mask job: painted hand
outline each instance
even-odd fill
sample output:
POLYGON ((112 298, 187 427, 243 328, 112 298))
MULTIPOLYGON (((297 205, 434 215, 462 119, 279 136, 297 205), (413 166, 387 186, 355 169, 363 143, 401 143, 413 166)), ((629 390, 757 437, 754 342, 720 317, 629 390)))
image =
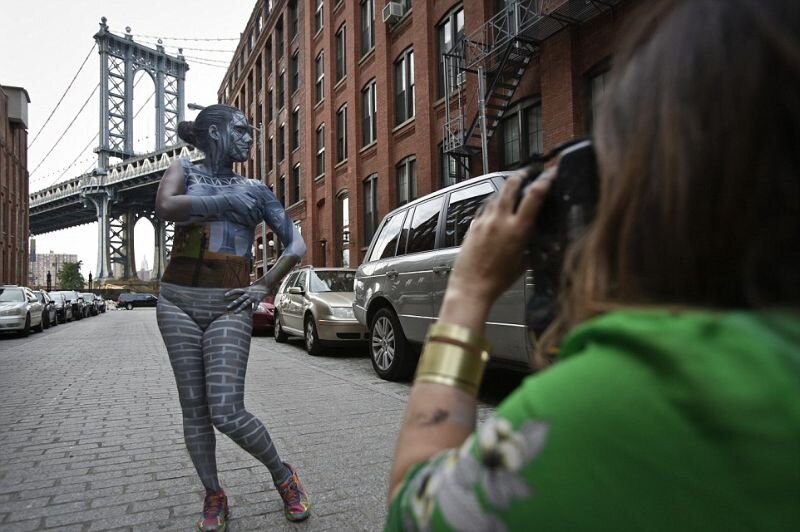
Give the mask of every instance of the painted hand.
POLYGON ((268 292, 268 287, 260 283, 256 283, 244 288, 234 288, 225 293, 225 298, 233 301, 227 306, 227 310, 235 313, 239 313, 249 308, 252 309, 255 305, 259 304, 268 292))
POLYGON ((247 227, 253 227, 262 221, 263 217, 263 213, 259 206, 259 200, 257 196, 249 191, 244 191, 231 196, 232 209, 225 213, 225 218, 238 224, 247 227))

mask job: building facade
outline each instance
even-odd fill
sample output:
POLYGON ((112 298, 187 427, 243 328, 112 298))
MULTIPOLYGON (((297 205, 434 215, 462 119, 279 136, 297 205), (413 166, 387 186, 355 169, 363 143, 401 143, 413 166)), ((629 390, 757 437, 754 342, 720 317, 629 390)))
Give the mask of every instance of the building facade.
POLYGON ((26 284, 28 280, 28 251, 29 223, 28 213, 29 195, 27 157, 28 136, 27 131, 29 97, 26 90, 22 88, 0 85, 0 284, 26 284))
POLYGON ((59 285, 58 278, 58 273, 62 270, 64 263, 74 263, 78 262, 78 256, 75 254, 62 254, 50 252, 48 253, 31 253, 29 281, 28 285, 34 288, 47 288, 47 274, 50 273, 51 277, 51 287, 55 288, 59 285))
MULTIPOLYGON (((545 151, 564 141, 588 134, 599 97, 603 93, 613 44, 640 0, 607 0, 599 3, 580 0, 401 0, 393 3, 382 0, 312 0, 308 2, 258 0, 218 92, 219 101, 240 108, 260 130, 250 160, 238 166, 241 173, 267 182, 299 226, 309 249, 305 262, 320 266, 358 266, 383 215, 401 204, 461 180, 488 172, 517 168, 533 154, 545 151), (480 106, 479 89, 483 89, 484 105, 480 106)), ((255 245, 259 268, 272 261, 280 246, 269 233, 259 234, 255 245)))

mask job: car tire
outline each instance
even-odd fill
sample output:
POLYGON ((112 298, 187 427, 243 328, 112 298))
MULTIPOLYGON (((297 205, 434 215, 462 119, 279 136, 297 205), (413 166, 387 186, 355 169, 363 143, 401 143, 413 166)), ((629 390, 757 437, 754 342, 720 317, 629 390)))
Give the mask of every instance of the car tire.
POLYGON ((127 303, 125 306, 126 310, 132 310, 133 308, 133 307, 132 303, 127 303))
POLYGON ((43 313, 42 318, 42 325, 44 329, 49 329, 51 325, 51 323, 49 317, 49 313, 43 313))
POLYGON ((304 337, 307 353, 313 356, 318 356, 322 354, 322 343, 319 338, 315 322, 313 316, 310 315, 306 317, 304 325, 304 337))
POLYGON ((376 312, 371 321, 369 329, 369 349, 370 357, 374 371, 380 378, 391 381, 399 381, 408 379, 414 371, 417 360, 416 354, 407 341, 398 318, 390 308, 381 308, 376 312))
POLYGON ((30 329, 31 323, 30 314, 26 314, 26 320, 23 328, 20 332, 19 335, 22 337, 28 337, 30 333, 30 329))
POLYGON ((274 338, 277 343, 285 343, 288 338, 287 334, 284 332, 282 327, 280 323, 279 315, 276 313, 274 316, 274 323, 273 330, 274 338))
POLYGON ((40 323, 35 327, 33 327, 34 331, 37 332, 43 332, 44 328, 44 319, 43 315, 40 319, 40 323))

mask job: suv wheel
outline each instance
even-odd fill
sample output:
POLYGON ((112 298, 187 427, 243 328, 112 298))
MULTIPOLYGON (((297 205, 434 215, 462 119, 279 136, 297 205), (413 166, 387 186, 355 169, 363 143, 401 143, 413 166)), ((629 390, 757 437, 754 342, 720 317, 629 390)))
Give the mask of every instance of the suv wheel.
POLYGON ((316 326, 313 317, 309 315, 305 321, 305 343, 307 352, 313 356, 318 356, 322 354, 321 347, 321 342, 318 336, 316 326))
POLYGON ((130 302, 126 304, 125 307, 128 310, 132 310, 133 308, 132 302, 131 304, 130 302))
POLYGON ((369 333, 370 356, 373 368, 377 375, 383 379, 393 381, 405 380, 411 375, 415 367, 416 361, 415 353, 411 348, 406 339, 396 314, 388 308, 382 308, 377 311, 370 324, 369 333))
POLYGON ((40 319, 40 323, 35 327, 33 328, 35 332, 43 332, 44 328, 44 317, 43 315, 40 319))
POLYGON ((274 324, 273 328, 274 338, 277 343, 283 343, 287 341, 288 337, 281 327, 279 315, 275 312, 274 319, 274 324))

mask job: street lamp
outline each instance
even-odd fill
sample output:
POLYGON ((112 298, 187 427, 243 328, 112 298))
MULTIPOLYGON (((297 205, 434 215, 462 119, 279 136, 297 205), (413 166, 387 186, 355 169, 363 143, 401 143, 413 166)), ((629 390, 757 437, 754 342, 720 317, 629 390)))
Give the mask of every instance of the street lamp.
POLYGON ((322 267, 326 267, 326 252, 327 240, 324 236, 319 240, 322 250, 322 267))

